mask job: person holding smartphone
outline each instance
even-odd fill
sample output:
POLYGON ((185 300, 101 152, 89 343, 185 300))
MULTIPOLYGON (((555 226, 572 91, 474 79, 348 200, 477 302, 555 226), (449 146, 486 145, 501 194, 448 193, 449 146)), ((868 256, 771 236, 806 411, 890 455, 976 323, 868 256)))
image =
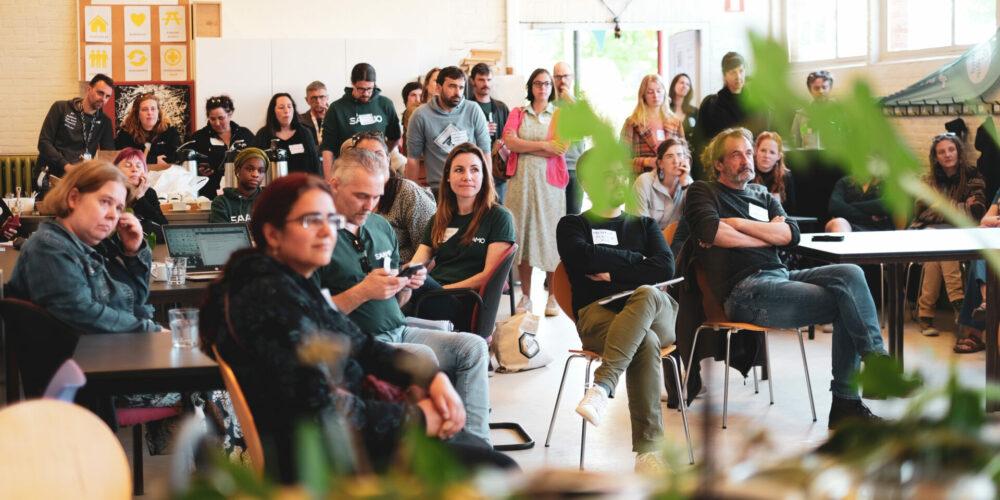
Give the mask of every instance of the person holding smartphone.
MULTIPOLYGON (((423 240, 408 265, 425 264, 433 259, 434 264, 423 287, 414 291, 414 304, 422 292, 439 288, 479 288, 515 240, 514 224, 511 213, 497 202, 490 169, 485 166, 484 153, 472 143, 464 143, 455 147, 446 160, 440 185, 437 211, 425 230, 423 240)), ((448 319, 460 330, 469 331, 473 308, 472 298, 448 296, 426 299, 421 306, 420 316, 429 319, 448 319)))

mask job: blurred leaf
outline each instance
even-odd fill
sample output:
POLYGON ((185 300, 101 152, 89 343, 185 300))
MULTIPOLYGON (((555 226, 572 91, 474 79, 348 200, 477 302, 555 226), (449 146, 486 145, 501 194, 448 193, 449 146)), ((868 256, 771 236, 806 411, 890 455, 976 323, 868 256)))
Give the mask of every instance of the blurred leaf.
POLYGON ((917 374, 904 374, 900 365, 895 359, 887 356, 869 355, 864 358, 864 365, 861 371, 854 376, 854 384, 864 389, 866 394, 884 398, 893 397, 905 397, 923 385, 923 379, 917 374))
POLYGON ((950 402, 948 413, 945 417, 945 422, 954 430, 961 433, 976 436, 987 419, 983 405, 983 397, 981 392, 961 387, 958 382, 956 371, 953 366, 948 383, 948 391, 950 402))
POLYGON ((623 202, 630 206, 633 202, 634 194, 630 188, 634 175, 631 168, 631 153, 619 140, 619 136, 607 122, 600 118, 586 100, 580 99, 561 108, 557 132, 562 140, 577 141, 590 137, 593 146, 579 159, 577 166, 577 176, 592 202, 597 207, 616 206, 623 202))
POLYGON ((304 419, 297 427, 295 435, 296 443, 296 462, 298 466, 298 476, 301 483, 314 499, 324 498, 331 484, 331 466, 324 448, 322 434, 318 424, 304 419))
POLYGON ((468 470, 460 464, 442 442, 431 438, 425 435, 422 428, 413 427, 406 434, 404 439, 406 462, 413 476, 426 490, 423 495, 429 497, 440 498, 448 485, 469 479, 470 475, 468 470))

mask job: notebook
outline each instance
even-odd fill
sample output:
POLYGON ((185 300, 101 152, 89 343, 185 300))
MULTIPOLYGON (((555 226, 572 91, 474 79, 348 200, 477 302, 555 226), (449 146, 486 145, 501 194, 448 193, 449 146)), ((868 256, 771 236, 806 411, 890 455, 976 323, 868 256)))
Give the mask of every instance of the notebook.
POLYGON ((190 224, 186 225, 170 224, 162 226, 170 257, 187 257, 187 278, 194 280, 206 280, 215 278, 229 259, 230 255, 237 250, 252 246, 248 226, 243 223, 233 223, 229 224, 190 224))
MULTIPOLYGON (((631 290, 625 291, 603 298, 597 302, 601 305, 606 305, 616 300, 630 296, 635 292, 635 288, 631 290)), ((684 277, 679 277, 670 280, 650 285, 655 288, 665 288, 684 280, 684 277)))

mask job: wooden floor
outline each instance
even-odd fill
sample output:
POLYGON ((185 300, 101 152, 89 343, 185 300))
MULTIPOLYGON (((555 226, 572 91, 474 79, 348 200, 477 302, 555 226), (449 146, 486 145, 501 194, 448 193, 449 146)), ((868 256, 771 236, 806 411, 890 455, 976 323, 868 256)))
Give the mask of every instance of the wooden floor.
MULTIPOLYGON (((778 331, 769 336, 774 373, 775 405, 769 405, 766 383, 761 382, 759 394, 754 394, 752 378, 745 381, 736 370, 731 372, 728 429, 721 430, 723 370, 721 363, 703 364, 703 371, 711 368, 711 378, 706 380, 706 386, 714 390, 710 416, 713 425, 716 456, 721 466, 730 466, 748 458, 759 457, 770 460, 816 448, 827 436, 827 418, 830 402, 830 335, 818 331, 815 340, 805 340, 816 405, 818 421, 812 422, 797 340, 794 332, 778 331)), ((548 367, 522 373, 497 374, 490 379, 492 421, 513 421, 521 423, 536 441, 534 449, 509 453, 525 471, 546 468, 577 469, 579 462, 581 420, 573 411, 582 396, 584 363, 577 361, 571 367, 550 448, 544 442, 567 351, 581 346, 573 324, 564 314, 541 321, 540 340, 555 359, 548 367)), ((906 359, 908 369, 920 369, 931 384, 947 377, 949 364, 954 362, 964 383, 982 387, 985 375, 985 354, 956 355, 950 350, 955 339, 951 313, 941 309, 936 320, 943 333, 937 338, 922 337, 912 322, 906 324, 906 359)), ((585 470, 618 473, 630 473, 634 466, 626 394, 622 386, 610 403, 600 428, 588 428, 585 470)), ((169 457, 146 457, 146 498, 165 498, 169 457)), ((680 413, 664 406, 665 439, 683 454, 685 443, 680 413)), ((705 400, 703 395, 690 408, 696 462, 704 458, 701 421, 705 400)), ((889 418, 902 412, 906 401, 866 401, 875 413, 889 418)), ((540 273, 535 272, 534 299, 535 313, 542 314, 545 300, 540 273)), ((131 453, 131 431, 125 428, 119 435, 127 452, 131 453)), ((494 443, 513 442, 512 437, 503 431, 494 431, 494 443)), ((505 304, 501 309, 502 318, 510 314, 505 304)))

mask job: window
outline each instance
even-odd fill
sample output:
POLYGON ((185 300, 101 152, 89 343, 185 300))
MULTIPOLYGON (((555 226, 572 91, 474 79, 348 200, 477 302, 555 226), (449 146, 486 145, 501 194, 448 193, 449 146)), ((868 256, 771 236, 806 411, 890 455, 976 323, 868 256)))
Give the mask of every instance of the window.
POLYGON ((981 42, 989 38, 996 30, 996 0, 885 0, 886 4, 885 27, 887 52, 897 52, 970 45, 981 42))
POLYGON ((790 57, 793 62, 800 62, 862 57, 868 52, 868 0, 836 0, 824 2, 816 2, 812 0, 787 0, 787 25, 788 45, 790 57))

